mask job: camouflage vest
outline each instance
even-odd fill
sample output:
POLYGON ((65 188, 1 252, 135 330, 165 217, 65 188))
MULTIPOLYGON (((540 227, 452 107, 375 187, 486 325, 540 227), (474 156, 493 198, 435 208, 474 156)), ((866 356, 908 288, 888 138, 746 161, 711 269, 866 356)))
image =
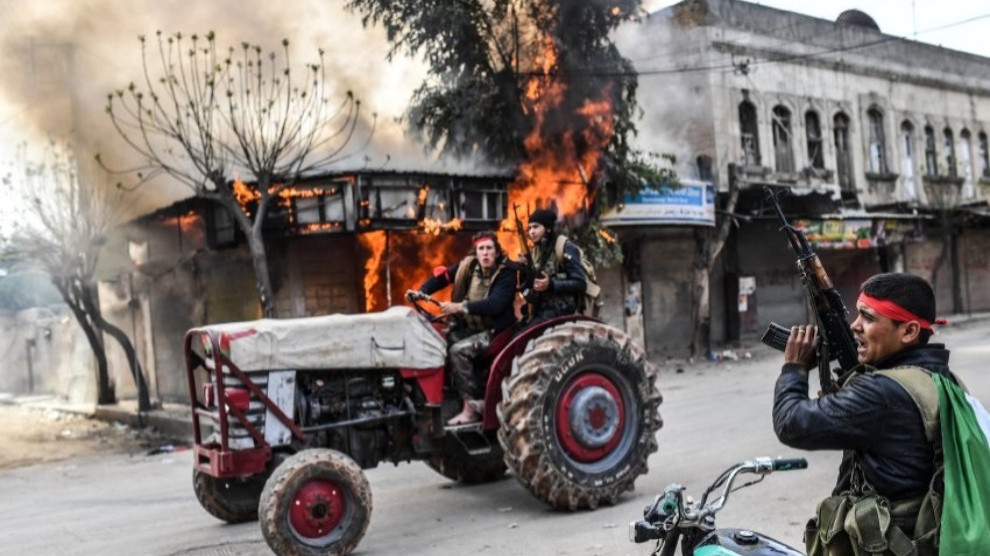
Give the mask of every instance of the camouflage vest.
MULTIPOLYGON (((496 277, 504 266, 501 261, 497 261, 495 268, 485 276, 474 255, 469 255, 463 259, 459 265, 458 270, 454 278, 451 298, 452 302, 466 302, 483 300, 487 298, 489 291, 496 277)), ((479 332, 492 329, 492 317, 468 314, 461 315, 466 326, 474 332, 479 332)))

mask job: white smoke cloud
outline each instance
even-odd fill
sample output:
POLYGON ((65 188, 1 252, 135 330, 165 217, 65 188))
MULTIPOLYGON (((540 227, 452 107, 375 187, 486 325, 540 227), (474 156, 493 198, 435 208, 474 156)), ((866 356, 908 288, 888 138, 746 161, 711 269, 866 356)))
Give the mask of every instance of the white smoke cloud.
MULTIPOLYGON (((74 131, 84 158, 98 152, 119 168, 138 162, 113 129, 105 110, 107 94, 142 78, 139 35, 148 36, 150 45, 156 32, 192 34, 215 31, 218 45, 224 48, 247 42, 278 52, 282 38, 289 38, 293 68, 318 60, 318 48, 325 49, 328 83, 334 86, 329 99, 341 98, 350 90, 361 100, 366 116, 377 112, 377 128, 369 149, 342 162, 349 170, 363 167, 460 172, 478 171, 479 165, 474 161, 443 162, 423 153, 425 148, 409 139, 399 119, 405 113, 413 90, 427 74, 423 62, 400 55, 387 62, 388 44, 381 28, 363 28, 358 16, 344 10, 343 0, 298 0, 282 3, 254 0, 213 0, 205 2, 134 0, 39 0, 32 2, 0 0, 2 38, 0 69, 0 159, 8 160, 18 142, 41 145, 51 137, 62 138, 74 131)), ((188 195, 190 191, 159 177, 151 187, 144 187, 142 210, 148 210, 188 195)))

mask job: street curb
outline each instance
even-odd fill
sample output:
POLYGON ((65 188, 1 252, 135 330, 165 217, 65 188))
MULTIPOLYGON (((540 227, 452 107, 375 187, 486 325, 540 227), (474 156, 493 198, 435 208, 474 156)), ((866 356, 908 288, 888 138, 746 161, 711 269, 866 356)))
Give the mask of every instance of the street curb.
POLYGON ((154 410, 142 413, 128 408, 110 405, 106 406, 96 406, 93 417, 100 420, 123 423, 133 428, 153 427, 164 436, 176 440, 192 443, 193 437, 191 417, 183 417, 154 410))

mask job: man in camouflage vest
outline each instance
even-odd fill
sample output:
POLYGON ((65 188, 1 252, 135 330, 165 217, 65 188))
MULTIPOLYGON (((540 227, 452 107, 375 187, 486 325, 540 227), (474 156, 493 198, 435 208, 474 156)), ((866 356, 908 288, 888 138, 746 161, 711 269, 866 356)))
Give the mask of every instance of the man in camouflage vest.
POLYGON ((486 231, 474 235, 472 253, 450 268, 438 267, 432 276, 418 290, 429 295, 452 284, 451 302, 441 303, 441 313, 455 317, 448 334, 449 360, 452 384, 463 400, 462 411, 448 421, 447 425, 459 425, 478 421, 480 417, 478 400, 483 399, 488 369, 477 369, 475 363, 487 350, 494 336, 516 323, 513 305, 516 286, 516 273, 506 266, 506 261, 494 232, 486 231))

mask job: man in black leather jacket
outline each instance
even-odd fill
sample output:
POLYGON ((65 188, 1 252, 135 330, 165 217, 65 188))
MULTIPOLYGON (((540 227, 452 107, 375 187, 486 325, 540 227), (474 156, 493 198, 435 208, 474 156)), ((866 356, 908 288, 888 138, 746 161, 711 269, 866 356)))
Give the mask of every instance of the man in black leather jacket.
POLYGON ((921 497, 927 492, 934 473, 934 445, 926 440, 923 420, 917 404, 905 388, 887 376, 875 374, 867 366, 882 370, 911 364, 951 378, 948 367, 949 351, 941 344, 928 343, 933 324, 944 324, 936 318, 934 294, 926 280, 913 275, 890 273, 873 276, 861 286, 861 295, 856 304, 857 317, 851 327, 858 345, 858 366, 853 369, 851 378, 837 391, 812 399, 808 397, 808 369, 813 361, 817 335, 816 326, 799 326, 792 329, 785 351, 785 363, 776 384, 773 411, 774 429, 781 442, 792 447, 810 450, 844 450, 834 495, 850 489, 854 454, 866 480, 882 496, 893 502, 921 497))

